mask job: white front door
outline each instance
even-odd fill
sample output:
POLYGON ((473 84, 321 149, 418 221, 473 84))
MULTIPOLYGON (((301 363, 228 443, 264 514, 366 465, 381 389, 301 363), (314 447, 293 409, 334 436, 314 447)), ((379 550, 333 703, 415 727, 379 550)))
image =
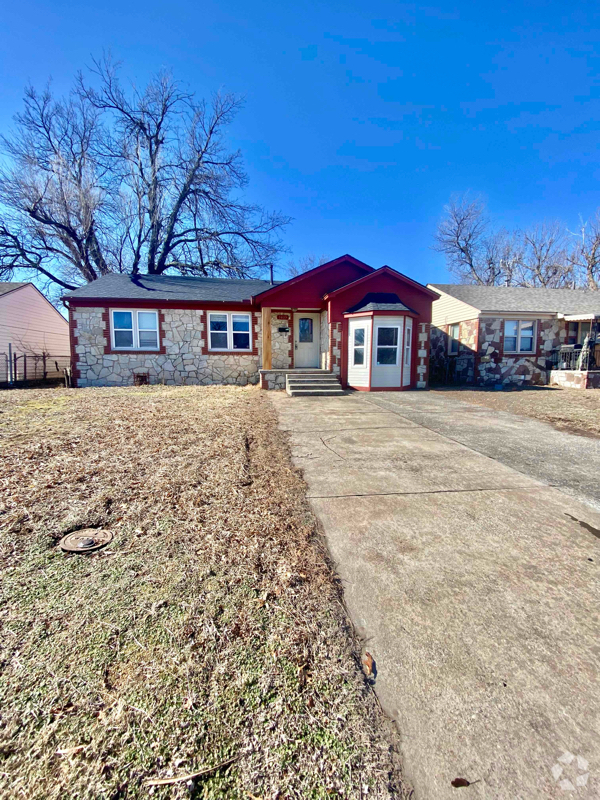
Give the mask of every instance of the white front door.
POLYGON ((294 315, 294 368, 314 368, 319 367, 320 343, 320 313, 305 313, 299 312, 294 315))
POLYGON ((401 388, 404 317, 374 317, 374 326, 372 352, 372 363, 371 386, 377 388, 401 388))

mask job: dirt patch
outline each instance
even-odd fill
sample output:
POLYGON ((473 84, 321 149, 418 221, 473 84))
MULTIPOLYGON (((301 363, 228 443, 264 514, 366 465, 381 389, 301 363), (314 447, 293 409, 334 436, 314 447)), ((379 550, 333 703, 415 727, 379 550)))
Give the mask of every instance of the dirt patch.
POLYGON ((473 404, 534 418, 548 423, 559 429, 585 436, 600 437, 600 391, 591 390, 564 389, 556 387, 531 387, 533 388, 511 391, 498 391, 482 389, 436 389, 436 391, 455 394, 457 399, 473 404))
POLYGON ((394 746, 374 694, 361 671, 359 647, 348 624, 341 597, 298 473, 291 467, 286 439, 277 429, 273 409, 255 388, 146 387, 137 389, 31 390, 4 392, 0 397, 0 434, 3 449, 0 478, 0 796, 36 798, 114 798, 155 797, 250 798, 401 797, 410 794, 401 784, 394 746), (109 547, 87 556, 63 554, 56 545, 62 534, 85 527, 109 529, 115 536, 109 547), (148 785, 160 779, 183 779, 169 785, 148 785))

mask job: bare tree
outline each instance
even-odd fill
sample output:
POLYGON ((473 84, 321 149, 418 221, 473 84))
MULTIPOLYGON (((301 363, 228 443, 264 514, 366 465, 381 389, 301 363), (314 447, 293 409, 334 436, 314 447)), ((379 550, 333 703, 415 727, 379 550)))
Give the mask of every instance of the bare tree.
POLYGON ((473 198, 466 194, 462 197, 453 197, 445 209, 445 215, 439 224, 435 237, 434 249, 444 254, 450 271, 463 282, 484 285, 502 285, 512 280, 516 264, 516 258, 513 238, 505 230, 491 231, 484 204, 481 198, 473 198))
POLYGON ((515 283, 522 286, 552 288, 574 288, 577 282, 576 278, 569 256, 568 244, 564 231, 558 222, 542 223, 518 234, 520 244, 519 265, 515 278, 515 283))
POLYGON ((224 133, 242 104, 232 95, 216 95, 209 104, 198 100, 168 74, 157 75, 142 89, 124 89, 114 64, 106 58, 94 62, 89 79, 80 74, 68 99, 54 99, 49 87, 40 94, 33 87, 26 90, 24 110, 15 117, 15 131, 1 140, 9 164, 0 174, 0 277, 10 277, 17 269, 41 276, 63 288, 70 288, 110 272, 200 275, 252 276, 263 271, 283 250, 279 234, 290 219, 246 202, 240 193, 248 185, 239 152, 228 152, 224 133))
POLYGON ((287 273, 290 278, 295 277, 319 266, 326 263, 329 259, 326 255, 317 256, 313 254, 300 257, 297 261, 290 259, 287 264, 287 273))
POLYGON ((581 217, 578 231, 568 233, 575 237, 575 245, 569 256, 570 266, 582 285, 589 289, 597 290, 600 279, 600 209, 592 220, 584 221, 581 217))
MULTIPOLYGON (((494 231, 487 215, 483 201, 466 195, 461 198, 453 198, 445 210, 445 215, 438 227, 435 237, 434 249, 445 254, 450 271, 464 282, 488 285, 558 288, 576 286, 578 278, 565 234, 559 223, 543 223, 524 231, 510 232, 502 228, 494 231)), ((600 260, 600 236, 598 237, 598 257, 600 260)))

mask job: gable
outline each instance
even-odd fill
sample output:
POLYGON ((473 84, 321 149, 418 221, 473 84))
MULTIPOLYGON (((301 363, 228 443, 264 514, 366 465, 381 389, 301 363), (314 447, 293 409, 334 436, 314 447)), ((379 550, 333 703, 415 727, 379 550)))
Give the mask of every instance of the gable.
POLYGON ((323 296, 368 274, 374 272, 373 268, 348 255, 341 257, 306 272, 255 296, 254 301, 259 305, 264 305, 269 307, 296 308, 320 308, 323 304, 323 296))
POLYGON ((431 304, 439 294, 388 267, 383 267, 350 284, 332 292, 328 297, 331 321, 341 321, 343 315, 358 304, 370 293, 397 295, 402 304, 416 313, 423 322, 431 322, 431 304))

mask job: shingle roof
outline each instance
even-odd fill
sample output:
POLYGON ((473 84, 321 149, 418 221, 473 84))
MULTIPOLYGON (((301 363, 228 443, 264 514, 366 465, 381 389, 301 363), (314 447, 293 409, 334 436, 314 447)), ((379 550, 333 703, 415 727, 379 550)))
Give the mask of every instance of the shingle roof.
POLYGON ((372 311, 397 311, 401 312, 412 311, 400 299, 397 294, 391 293, 367 293, 363 299, 357 304, 345 312, 352 313, 372 311))
POLYGON ((19 288, 27 285, 27 282, 0 282, 0 296, 7 293, 19 288))
POLYGON ((172 276, 109 274, 75 290, 65 293, 64 298, 95 299, 97 298, 127 300, 151 299, 157 301, 239 302, 247 301, 253 296, 272 286, 269 281, 257 280, 172 276))
POLYGON ((574 289, 558 289, 511 287, 501 287, 474 285, 431 284, 434 289, 438 289, 482 311, 561 313, 566 315, 587 313, 600 315, 600 291, 574 289))

